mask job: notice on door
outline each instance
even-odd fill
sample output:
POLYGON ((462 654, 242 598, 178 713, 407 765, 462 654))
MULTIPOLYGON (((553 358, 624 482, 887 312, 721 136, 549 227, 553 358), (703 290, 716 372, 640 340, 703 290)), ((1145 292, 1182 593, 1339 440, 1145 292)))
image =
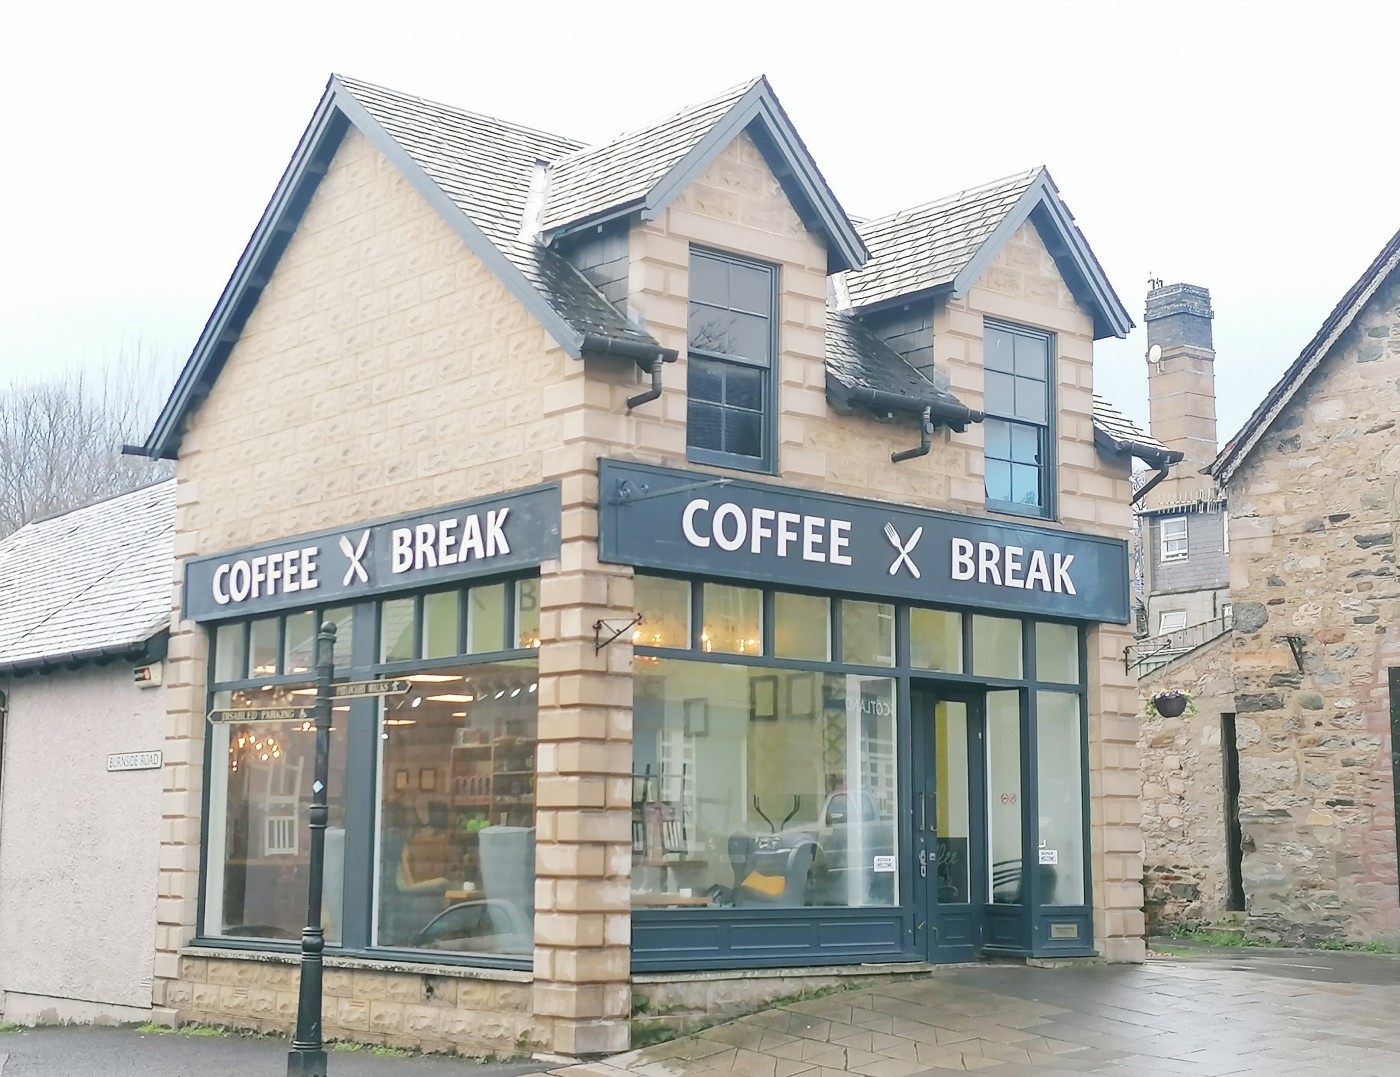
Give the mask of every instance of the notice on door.
POLYGON ((896 871, 896 857, 892 855, 878 855, 873 858, 873 865, 872 869, 874 873, 892 873, 896 871))
POLYGON ((1041 865, 1058 865, 1058 849, 1039 848, 1038 853, 1038 863, 1041 865))

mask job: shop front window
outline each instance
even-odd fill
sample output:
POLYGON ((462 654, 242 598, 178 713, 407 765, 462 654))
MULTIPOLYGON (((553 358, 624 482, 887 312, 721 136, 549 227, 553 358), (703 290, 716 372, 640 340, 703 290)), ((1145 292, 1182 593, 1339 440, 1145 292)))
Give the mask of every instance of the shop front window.
POLYGON ((442 668, 406 677, 413 686, 408 694, 388 698, 380 711, 381 751, 376 944, 511 955, 529 955, 533 946, 534 833, 537 684, 533 660, 442 668))
POLYGON ((634 759, 632 828, 634 908, 670 909, 893 905, 897 900, 896 837, 895 681, 891 678, 661 658, 638 676, 634 696, 634 759))

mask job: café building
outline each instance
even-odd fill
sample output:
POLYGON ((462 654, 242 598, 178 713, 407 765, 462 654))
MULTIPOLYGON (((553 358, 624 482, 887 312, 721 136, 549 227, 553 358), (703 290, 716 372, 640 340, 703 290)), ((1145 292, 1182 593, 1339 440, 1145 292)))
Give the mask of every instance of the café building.
POLYGON ((595 146, 335 76, 142 452, 174 460, 178 485, 154 1011, 161 1017, 287 1030, 296 1012, 296 947, 305 915, 313 731, 297 709, 309 701, 318 624, 335 625, 334 679, 354 688, 334 703, 326 848, 327 1036, 430 1047, 593 1055, 626 1048, 635 999, 654 1009, 723 1008, 850 976, 914 975, 938 963, 987 957, 1143 959, 1135 693, 1124 677, 1131 459, 1165 470, 1172 455, 1093 395, 1093 343, 1132 324, 1044 168, 858 225, 843 211, 764 78, 595 146))

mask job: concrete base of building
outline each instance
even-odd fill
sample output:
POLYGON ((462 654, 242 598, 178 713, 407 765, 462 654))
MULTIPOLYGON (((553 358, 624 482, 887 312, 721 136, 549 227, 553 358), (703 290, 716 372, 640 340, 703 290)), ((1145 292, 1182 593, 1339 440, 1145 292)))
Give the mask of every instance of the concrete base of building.
POLYGON ((0 1019, 5 1023, 28 1027, 52 1025, 81 1024, 100 1026, 112 1026, 143 1023, 150 1019, 150 1008, 8 991, 0 995, 0 1019))

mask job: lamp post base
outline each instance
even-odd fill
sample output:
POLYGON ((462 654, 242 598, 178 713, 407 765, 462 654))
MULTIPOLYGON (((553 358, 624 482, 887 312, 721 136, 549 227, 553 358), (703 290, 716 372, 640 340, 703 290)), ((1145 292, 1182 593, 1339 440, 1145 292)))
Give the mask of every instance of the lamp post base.
POLYGON ((287 1077, 327 1077, 327 1053, 323 1050, 303 1051, 292 1049, 288 1056, 287 1077))

